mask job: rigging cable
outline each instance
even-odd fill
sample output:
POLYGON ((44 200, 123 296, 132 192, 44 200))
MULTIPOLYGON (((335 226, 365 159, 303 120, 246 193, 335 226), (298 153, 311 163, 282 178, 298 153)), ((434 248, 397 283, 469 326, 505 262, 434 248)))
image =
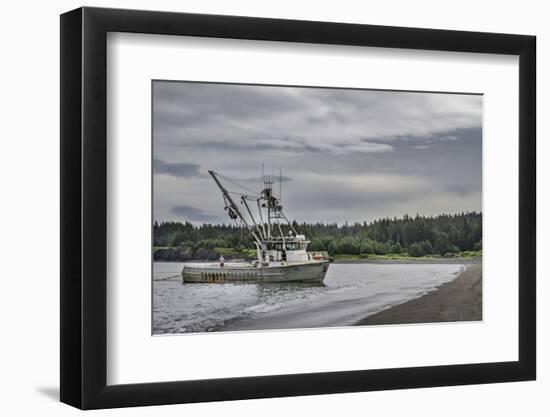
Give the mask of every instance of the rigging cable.
POLYGON ((259 196, 260 194, 257 192, 247 187, 242 185, 237 182, 226 177, 218 173, 216 173, 216 175, 231 183, 248 191, 254 194, 259 196))

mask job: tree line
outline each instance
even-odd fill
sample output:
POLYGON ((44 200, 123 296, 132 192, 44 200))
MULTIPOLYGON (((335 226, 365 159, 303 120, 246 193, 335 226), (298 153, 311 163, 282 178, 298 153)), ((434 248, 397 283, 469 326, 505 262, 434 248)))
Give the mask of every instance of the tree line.
MULTIPOLYGON (((478 251, 482 249, 482 214, 477 212, 464 212, 459 214, 431 216, 413 216, 406 215, 401 218, 386 218, 367 223, 342 224, 332 223, 301 223, 293 222, 293 227, 311 241, 307 250, 316 251, 327 251, 331 255, 347 254, 351 255, 372 254, 382 255, 389 254, 406 254, 410 256, 443 255, 467 251, 478 251)), ((253 248, 252 238, 247 230, 236 225, 210 224, 195 225, 190 222, 155 222, 153 226, 154 247, 187 247, 195 249, 202 248, 253 248)))

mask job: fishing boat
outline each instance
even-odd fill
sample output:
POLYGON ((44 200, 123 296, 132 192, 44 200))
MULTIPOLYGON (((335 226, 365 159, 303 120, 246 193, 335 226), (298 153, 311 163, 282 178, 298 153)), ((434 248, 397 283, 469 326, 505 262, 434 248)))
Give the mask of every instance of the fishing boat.
POLYGON ((213 171, 208 171, 222 194, 225 209, 231 220, 239 224, 252 235, 257 259, 249 262, 225 262, 223 255, 218 262, 186 264, 182 270, 182 282, 187 283, 208 283, 253 282, 275 283, 288 282, 322 283, 328 270, 330 260, 327 252, 323 251, 308 252, 307 247, 310 242, 303 234, 298 233, 284 213, 281 201, 282 189, 282 173, 279 174, 279 196, 275 195, 273 188, 274 176, 261 174, 261 191, 257 193, 213 171), (224 184, 224 179, 248 191, 248 193, 230 192, 224 184), (239 196, 240 205, 236 203, 235 195, 239 196))

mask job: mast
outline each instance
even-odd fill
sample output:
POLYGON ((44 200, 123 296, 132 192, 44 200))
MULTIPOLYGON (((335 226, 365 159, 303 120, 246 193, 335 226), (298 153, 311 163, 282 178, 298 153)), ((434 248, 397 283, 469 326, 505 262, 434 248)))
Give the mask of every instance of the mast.
POLYGON ((255 227, 258 232, 258 233, 262 239, 266 239, 265 238, 262 233, 262 231, 259 227, 246 201, 247 196, 241 196, 241 200, 243 204, 244 204, 255 227))
POLYGON ((257 201, 258 210, 261 224, 263 232, 264 239, 265 239, 267 235, 266 233, 265 224, 263 218, 261 206, 260 200, 262 199, 260 198, 259 198, 255 201, 257 201))
POLYGON ((271 222, 272 216, 272 203, 273 195, 272 193, 273 179, 272 175, 271 177, 264 175, 263 178, 263 189, 261 195, 265 201, 264 206, 267 210, 267 240, 271 239, 272 233, 272 226, 271 222))
POLYGON ((220 179, 228 181, 253 193, 255 192, 222 175, 210 170, 208 171, 221 191, 225 202, 225 207, 231 219, 235 220, 240 219, 244 225, 248 228, 256 242, 263 248, 265 245, 262 241, 270 241, 273 239, 281 239, 284 247, 287 239, 283 232, 282 228, 285 220, 294 235, 298 234, 292 224, 284 214, 281 202, 282 192, 282 169, 280 169, 279 176, 279 195, 275 197, 274 190, 274 175, 265 175, 265 169, 262 163, 262 174, 261 181, 262 189, 260 193, 259 198, 255 199, 258 207, 259 221, 257 221, 247 201, 254 201, 254 199, 245 194, 230 192, 222 183, 220 179), (250 218, 245 217, 245 213, 230 194, 239 194, 241 202, 245 207, 250 218), (266 210, 266 217, 263 216, 263 209, 266 210))

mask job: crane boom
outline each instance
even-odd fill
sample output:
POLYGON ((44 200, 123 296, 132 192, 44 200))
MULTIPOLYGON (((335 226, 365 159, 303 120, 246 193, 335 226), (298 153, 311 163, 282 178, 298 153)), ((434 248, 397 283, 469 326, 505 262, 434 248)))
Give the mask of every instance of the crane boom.
POLYGON ((248 228, 250 228, 250 226, 247 221, 245 217, 244 217, 239 209, 238 205, 235 202, 227 190, 221 183, 217 177, 217 176, 215 172, 211 170, 208 171, 222 192, 225 198, 229 203, 231 208, 239 217, 248 228))

